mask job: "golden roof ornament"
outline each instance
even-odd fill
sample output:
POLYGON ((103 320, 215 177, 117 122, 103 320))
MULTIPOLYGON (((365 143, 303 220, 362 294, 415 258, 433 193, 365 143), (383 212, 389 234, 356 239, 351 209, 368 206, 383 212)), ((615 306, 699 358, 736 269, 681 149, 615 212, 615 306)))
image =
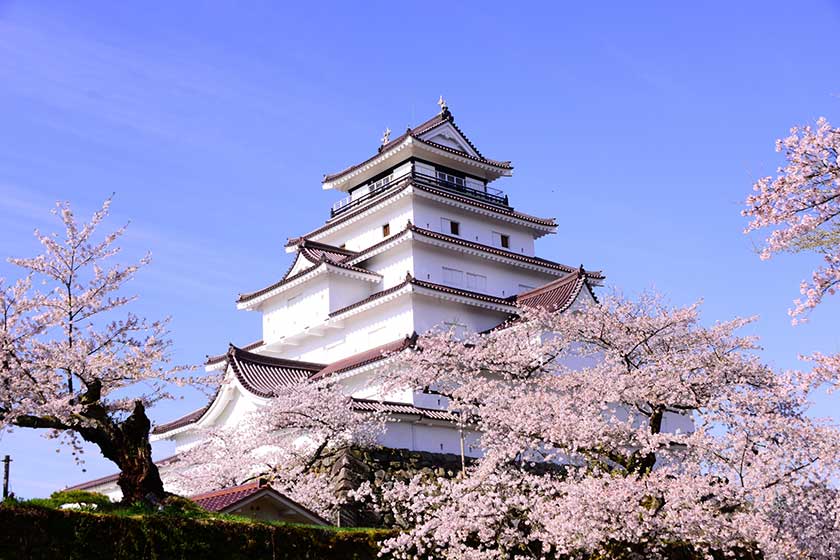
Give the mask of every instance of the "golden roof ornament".
POLYGON ((390 136, 391 132, 390 128, 386 128, 381 139, 381 142, 383 146, 389 142, 390 140, 390 136))

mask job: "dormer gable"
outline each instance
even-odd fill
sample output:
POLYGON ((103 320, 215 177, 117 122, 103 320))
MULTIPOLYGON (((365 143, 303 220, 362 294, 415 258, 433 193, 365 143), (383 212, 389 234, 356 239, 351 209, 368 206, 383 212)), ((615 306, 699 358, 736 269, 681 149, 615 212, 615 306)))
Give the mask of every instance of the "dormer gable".
POLYGON ((444 121, 440 124, 422 134, 418 135, 418 139, 458 151, 475 158, 482 158, 481 154, 477 150, 460 130, 456 127, 452 121, 444 121))

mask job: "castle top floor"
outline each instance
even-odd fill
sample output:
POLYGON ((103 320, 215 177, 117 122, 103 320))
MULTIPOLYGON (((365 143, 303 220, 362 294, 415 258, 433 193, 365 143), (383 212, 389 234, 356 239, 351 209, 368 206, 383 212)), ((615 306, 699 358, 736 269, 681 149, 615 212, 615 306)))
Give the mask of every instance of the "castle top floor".
POLYGON ((390 130, 386 130, 377 153, 361 163, 349 167, 337 173, 325 175, 322 185, 323 189, 345 191, 349 196, 337 202, 332 209, 332 218, 343 213, 410 174, 421 180, 494 205, 509 207, 508 199, 503 192, 489 185, 493 180, 513 174, 511 162, 486 158, 455 123, 453 115, 441 98, 441 112, 415 128, 409 128, 394 140, 390 139, 390 130))

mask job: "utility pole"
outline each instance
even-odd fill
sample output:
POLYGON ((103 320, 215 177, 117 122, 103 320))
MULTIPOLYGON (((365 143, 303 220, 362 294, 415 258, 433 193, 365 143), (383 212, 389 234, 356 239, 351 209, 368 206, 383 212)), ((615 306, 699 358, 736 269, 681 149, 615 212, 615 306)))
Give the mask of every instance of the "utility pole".
POLYGON ((10 464, 11 460, 9 455, 5 455, 3 459, 4 466, 3 487, 3 500, 7 499, 9 494, 9 476, 10 464))

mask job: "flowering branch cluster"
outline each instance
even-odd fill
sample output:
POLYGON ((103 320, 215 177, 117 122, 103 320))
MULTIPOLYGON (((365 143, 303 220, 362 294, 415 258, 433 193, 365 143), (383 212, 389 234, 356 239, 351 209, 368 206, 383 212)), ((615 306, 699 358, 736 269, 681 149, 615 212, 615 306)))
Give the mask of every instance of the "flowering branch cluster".
POLYGON ((401 367, 385 374, 383 383, 446 394, 450 410, 463 413, 480 433, 484 455, 461 479, 433 481, 418 477, 408 483, 392 482, 379 500, 408 530, 386 544, 396 558, 529 558, 555 554, 587 555, 626 545, 650 558, 666 554, 668 547, 680 542, 699 553, 761 551, 765 558, 836 558, 838 554, 840 502, 832 482, 840 471, 840 432, 833 424, 808 418, 808 397, 824 380, 825 373, 775 373, 754 356, 755 341, 736 332, 750 320, 740 319, 707 327, 700 325, 697 305, 673 310, 651 295, 634 302, 615 297, 572 313, 559 314, 523 308, 521 319, 506 328, 456 341, 446 333, 433 333, 419 339, 420 350, 400 359, 401 367))
POLYGON ((186 494, 193 494, 240 484, 258 478, 264 479, 276 489, 330 519, 343 499, 338 496, 329 472, 323 472, 322 464, 338 457, 341 452, 352 446, 362 447, 374 445, 384 428, 385 417, 381 413, 353 412, 351 397, 333 385, 304 382, 295 385, 278 388, 265 405, 247 414, 234 426, 211 429, 198 436, 202 441, 179 455, 179 465, 173 473, 173 487, 186 494))
POLYGON ((156 470, 151 462, 145 407, 167 396, 167 382, 186 382, 178 376, 183 368, 167 368, 171 346, 164 321, 150 322, 128 311, 116 320, 112 317, 135 299, 123 293, 123 287, 149 259, 148 255, 133 265, 107 264, 120 252, 116 243, 126 228, 120 228, 96 242, 94 233, 107 215, 111 203, 108 199, 86 224, 79 224, 67 203, 58 203, 55 211, 64 225, 64 235, 35 233, 44 251, 34 258, 13 258, 8 261, 26 270, 28 275, 7 287, 0 279, 0 428, 20 427, 48 429, 68 439, 79 461, 79 437, 97 445, 105 456, 118 464, 124 473, 119 482, 127 499, 141 498, 148 494, 164 494, 156 470))
POLYGON ((802 316, 821 302, 825 295, 835 293, 840 282, 840 167, 840 129, 834 128, 822 117, 815 126, 793 127, 788 138, 777 140, 776 151, 785 153, 786 165, 778 169, 776 178, 762 177, 753 186, 754 193, 746 199, 747 208, 741 214, 753 218, 744 233, 767 227, 775 228, 769 236, 761 253, 761 258, 766 259, 779 252, 814 251, 822 255, 824 263, 813 272, 811 280, 801 282, 800 291, 804 297, 795 301, 795 306, 790 312, 794 322, 802 320, 802 316))

